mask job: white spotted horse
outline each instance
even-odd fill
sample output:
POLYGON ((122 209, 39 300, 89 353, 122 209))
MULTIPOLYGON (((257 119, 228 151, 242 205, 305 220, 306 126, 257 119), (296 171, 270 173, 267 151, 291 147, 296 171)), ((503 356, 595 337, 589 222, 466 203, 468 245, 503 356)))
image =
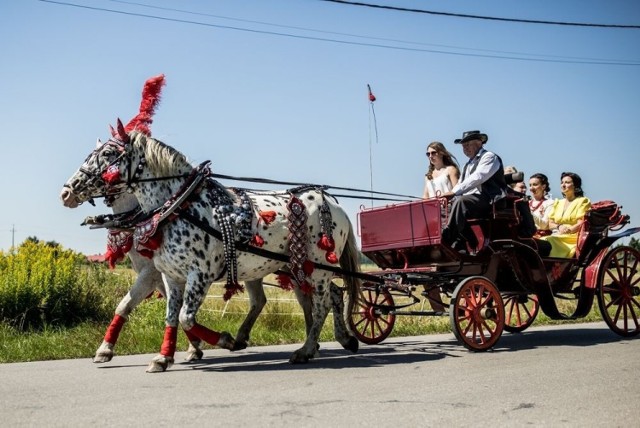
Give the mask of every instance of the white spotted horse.
MULTIPOLYGON (((134 237, 137 250, 152 253, 155 266, 163 275, 168 294, 165 336, 160 353, 151 362, 148 371, 165 371, 173 362, 178 323, 190 334, 219 347, 233 349, 235 341, 229 333, 213 331, 197 322, 196 315, 211 284, 227 275, 225 298, 229 298, 241 288, 238 281, 257 280, 271 273, 278 273, 282 284, 295 286, 312 295, 312 325, 303 346, 294 352, 290 359, 291 363, 303 363, 314 357, 320 332, 330 308, 342 307, 342 290, 330 281, 338 265, 343 272, 357 273, 359 269, 355 239, 347 214, 321 186, 312 186, 276 192, 261 192, 227 188, 211 178, 206 163, 194 168, 179 151, 138 131, 126 132, 119 119, 115 136, 92 152, 77 172, 69 179, 63 200, 86 201, 87 191, 75 193, 77 189, 90 189, 107 195, 109 186, 124 184, 137 198, 141 212, 128 221, 135 228, 134 237)), ((335 314, 336 339, 347 349, 357 352, 358 341, 348 330, 341 310, 335 314)), ((354 301, 358 279, 353 275, 344 275, 344 281, 350 308, 354 301)))
MULTIPOLYGON (((106 257, 112 265, 126 255, 130 258, 133 269, 137 274, 134 284, 119 303, 101 344, 97 350, 93 359, 96 364, 111 361, 120 332, 132 311, 149 296, 156 291, 165 296, 165 289, 161 274, 155 267, 153 260, 140 254, 133 246, 132 235, 129 231, 114 229, 109 231, 109 236, 106 257)), ((246 317, 237 332, 234 350, 239 350, 247 347, 251 330, 267 301, 263 288, 262 278, 244 283, 249 296, 250 307, 246 317)), ((139 205, 134 195, 125 192, 114 196, 109 203, 115 216, 134 211, 139 205)), ((189 346, 185 357, 185 361, 195 361, 202 358, 203 352, 200 348, 201 344, 198 338, 188 334, 189 346)), ((311 326, 311 300, 298 291, 297 296, 303 308, 307 329, 311 326)), ((91 224, 96 222, 95 218, 85 220, 91 224)))
MULTIPOLYGON (((130 258, 133 270, 138 274, 132 287, 119 303, 101 344, 96 351, 93 361, 98 364, 111 361, 120 332, 132 311, 146 298, 156 291, 165 296, 165 290, 161 275, 151 259, 140 254, 133 245, 132 231, 119 229, 110 229, 108 237, 107 251, 105 257, 111 268, 126 255, 130 258)), ((150 125, 157 106, 160 100, 160 92, 165 83, 164 75, 159 75, 146 80, 143 90, 139 113, 127 125, 124 129, 136 129, 150 136, 150 125)), ((267 301, 263 288, 262 279, 248 281, 244 284, 249 296, 249 310, 245 319, 239 328, 234 345, 234 350, 247 348, 251 330, 267 301)), ((106 205, 113 209, 114 217, 121 217, 135 211, 139 205, 135 196, 113 185, 110 194, 104 196, 106 205)), ((192 361, 201 359, 203 355, 200 339, 188 334, 189 347, 186 353, 185 361, 192 361)), ((311 298, 296 288, 295 294, 303 309, 307 333, 311 326, 311 298)), ((67 183, 61 195, 64 204, 74 209, 81 202, 73 196, 73 192, 68 192, 72 183, 67 183)), ((95 227, 101 227, 110 218, 106 216, 88 217, 84 224, 91 224, 95 227)), ((75 189, 76 195, 85 191, 75 189)), ((91 196, 89 200, 93 203, 91 196)))

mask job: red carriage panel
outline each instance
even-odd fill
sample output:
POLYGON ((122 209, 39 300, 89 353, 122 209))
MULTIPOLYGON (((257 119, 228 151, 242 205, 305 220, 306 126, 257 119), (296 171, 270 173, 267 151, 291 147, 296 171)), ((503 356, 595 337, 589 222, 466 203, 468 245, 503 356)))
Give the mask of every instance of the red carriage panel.
POLYGON ((427 263, 441 259, 443 256, 437 248, 441 241, 441 209, 438 200, 422 200, 411 202, 364 210, 358 213, 362 252, 381 268, 407 268, 411 266, 423 266, 427 263))
POLYGON ((362 250, 364 252, 393 249, 403 249, 436 244, 440 244, 441 234, 441 213, 440 202, 436 199, 431 200, 424 200, 364 210, 358 214, 359 220, 362 250))

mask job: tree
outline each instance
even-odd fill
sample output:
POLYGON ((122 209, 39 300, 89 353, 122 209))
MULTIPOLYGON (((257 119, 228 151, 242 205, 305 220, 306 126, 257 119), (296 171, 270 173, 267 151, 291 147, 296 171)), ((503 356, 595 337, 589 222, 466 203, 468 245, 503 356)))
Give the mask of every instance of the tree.
POLYGON ((636 250, 640 250, 640 240, 633 237, 632 237, 629 242, 629 246, 630 246, 636 249, 636 250))

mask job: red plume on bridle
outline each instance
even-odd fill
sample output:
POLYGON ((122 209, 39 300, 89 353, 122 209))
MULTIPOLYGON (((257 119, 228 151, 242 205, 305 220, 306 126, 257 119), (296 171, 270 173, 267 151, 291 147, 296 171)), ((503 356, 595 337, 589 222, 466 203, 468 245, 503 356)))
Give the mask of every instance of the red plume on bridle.
POLYGON ((160 101, 160 96, 162 88, 165 84, 165 78, 164 74, 160 74, 160 75, 150 78, 145 82, 142 93, 142 100, 140 105, 139 112, 124 128, 124 132, 128 133, 134 130, 141 132, 148 136, 151 136, 150 125, 153 121, 152 118, 160 101))

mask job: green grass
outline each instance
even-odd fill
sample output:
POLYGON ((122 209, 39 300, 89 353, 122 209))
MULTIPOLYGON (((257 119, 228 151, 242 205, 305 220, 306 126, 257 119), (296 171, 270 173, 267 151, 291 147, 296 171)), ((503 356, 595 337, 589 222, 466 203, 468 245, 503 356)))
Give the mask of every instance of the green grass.
MULTIPOLYGON (((102 341, 109 320, 102 322, 84 322, 69 328, 47 326, 41 330, 24 332, 5 324, 0 324, 0 363, 77 358, 91 358, 102 341)), ((251 346, 297 343, 302 343, 305 338, 304 320, 299 305, 295 301, 293 293, 267 286, 268 303, 253 329, 251 336, 251 346)), ((136 309, 122 330, 115 350, 117 354, 158 353, 164 333, 165 299, 150 298, 136 309)), ((198 315, 199 322, 218 331, 230 331, 234 336, 248 309, 247 295, 243 294, 234 297, 226 307, 220 296, 222 287, 215 285, 198 315)), ((391 337, 397 337, 450 332, 449 317, 397 316, 391 337)), ((599 321, 601 317, 595 304, 590 314, 581 320, 560 322, 551 319, 540 313, 533 325, 599 321)), ((321 336, 321 341, 334 341, 333 322, 330 315, 325 323, 321 336)), ((178 334, 178 351, 184 351, 189 346, 183 333, 178 334)), ((420 310, 420 303, 407 309, 420 310)), ((562 310, 569 312, 571 308, 567 307, 562 310)), ((211 349, 207 344, 204 349, 211 349)))

